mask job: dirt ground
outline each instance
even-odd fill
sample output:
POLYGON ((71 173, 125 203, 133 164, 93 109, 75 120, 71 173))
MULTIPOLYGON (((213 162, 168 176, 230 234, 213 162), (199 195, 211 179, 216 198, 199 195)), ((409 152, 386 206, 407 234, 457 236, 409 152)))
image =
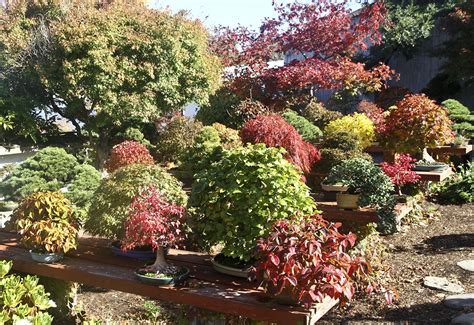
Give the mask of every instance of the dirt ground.
MULTIPOLYGON (((456 262, 467 259, 474 259, 474 204, 461 206, 439 206, 440 217, 405 227, 401 232, 382 238, 388 249, 384 261, 388 271, 384 274, 385 287, 398 292, 398 299, 388 307, 381 294, 359 297, 344 307, 332 310, 321 320, 321 324, 375 324, 379 323, 414 324, 449 324, 452 318, 461 313, 444 307, 442 300, 448 293, 426 288, 422 285, 424 276, 438 276, 447 278, 462 285, 466 292, 474 292, 474 275, 457 267, 456 262)), ((125 322, 127 320, 133 323, 148 324, 188 324, 190 320, 221 319, 225 318, 195 310, 187 307, 150 302, 141 297, 114 291, 105 291, 92 288, 83 288, 78 300, 83 306, 88 318, 105 321, 125 322)), ((248 323, 245 319, 228 318, 227 323, 248 323)))

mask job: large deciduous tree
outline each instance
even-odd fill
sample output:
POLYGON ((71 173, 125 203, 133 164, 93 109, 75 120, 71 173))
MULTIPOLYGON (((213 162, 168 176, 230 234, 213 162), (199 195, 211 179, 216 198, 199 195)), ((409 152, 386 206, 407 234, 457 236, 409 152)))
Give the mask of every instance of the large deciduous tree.
POLYGON ((213 44, 215 52, 222 58, 225 65, 236 67, 229 76, 229 87, 242 98, 254 98, 276 108, 286 106, 292 100, 300 100, 314 91, 319 89, 344 90, 353 94, 368 91, 377 91, 382 87, 383 81, 390 77, 391 71, 387 66, 382 64, 367 70, 363 63, 356 63, 352 59, 355 54, 366 50, 369 44, 377 44, 381 41, 380 28, 384 21, 385 8, 382 2, 377 2, 364 8, 355 16, 348 7, 346 1, 322 0, 314 0, 304 3, 296 1, 285 5, 272 2, 278 18, 264 19, 258 31, 253 31, 243 26, 233 29, 225 27, 218 28, 213 44), (268 64, 276 53, 292 53, 296 59, 284 66, 269 68, 268 64))
POLYGON ((90 132, 98 133, 102 144, 120 126, 131 121, 138 123, 152 121, 164 113, 179 110, 188 102, 207 103, 209 95, 217 89, 220 79, 220 64, 218 58, 209 51, 207 32, 201 22, 189 19, 182 13, 174 15, 168 12, 147 9, 142 6, 112 5, 97 7, 77 3, 67 7, 55 5, 35 5, 32 0, 23 5, 14 6, 3 12, 0 30, 0 103, 2 111, 8 109, 16 113, 30 116, 38 127, 52 116, 59 115, 68 119, 73 123, 79 136, 90 132))

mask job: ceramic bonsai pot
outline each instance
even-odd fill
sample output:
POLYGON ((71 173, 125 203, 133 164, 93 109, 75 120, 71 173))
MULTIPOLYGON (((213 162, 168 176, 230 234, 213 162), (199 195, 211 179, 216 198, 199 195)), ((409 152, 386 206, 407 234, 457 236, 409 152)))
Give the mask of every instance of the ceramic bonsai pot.
POLYGON ((413 170, 418 171, 433 171, 440 172, 445 170, 450 167, 447 164, 443 163, 431 163, 427 164, 416 164, 413 170))
POLYGON ((250 266, 246 265, 242 267, 232 266, 225 265, 223 262, 226 258, 223 254, 218 254, 212 258, 211 261, 213 268, 218 272, 224 274, 242 278, 249 278, 250 266))
POLYGON ((361 195, 357 194, 337 193, 336 197, 337 205, 339 208, 344 209, 349 209, 354 210, 359 208, 358 201, 360 196, 361 195))
MULTIPOLYGON (((131 258, 144 261, 150 260, 154 260, 156 257, 156 253, 155 251, 154 253, 150 246, 150 248, 138 249, 126 251, 123 251, 120 247, 120 242, 118 241, 114 241, 111 246, 112 251, 114 255, 119 256, 131 258)), ((166 247, 165 250, 165 254, 167 254, 170 248, 166 247)))
POLYGON ((138 280, 144 283, 159 286, 172 286, 177 285, 185 281, 189 276, 190 270, 186 267, 182 267, 179 273, 172 277, 162 276, 158 277, 154 277, 146 275, 146 271, 140 269, 135 271, 135 275, 138 280))
POLYGON ((45 263, 49 264, 57 262, 63 259, 64 255, 63 253, 40 253, 34 252, 30 250, 29 252, 33 260, 40 263, 45 263))
POLYGON ((342 184, 323 184, 322 182, 321 187, 324 191, 333 192, 346 192, 349 188, 350 187, 342 184))

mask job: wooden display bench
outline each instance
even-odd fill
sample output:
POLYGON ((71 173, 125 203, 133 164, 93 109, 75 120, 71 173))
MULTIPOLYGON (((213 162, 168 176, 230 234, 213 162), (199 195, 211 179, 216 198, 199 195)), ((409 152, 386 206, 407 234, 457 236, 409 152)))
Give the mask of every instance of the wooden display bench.
POLYGON ((186 304, 213 311, 242 316, 257 320, 280 324, 313 324, 337 304, 337 301, 329 298, 307 310, 303 307, 280 305, 265 297, 262 291, 255 289, 257 283, 252 283, 246 280, 220 274, 215 272, 212 268, 209 255, 201 253, 170 249, 168 260, 174 264, 188 267, 191 271, 190 277, 182 287, 161 287, 145 284, 135 279, 133 271, 142 266, 143 262, 124 257, 114 256, 110 249, 110 242, 106 240, 97 238, 80 238, 78 250, 67 254, 63 261, 56 264, 41 264, 33 261, 26 250, 21 245, 16 234, 0 231, 0 259, 12 260, 15 271, 49 277, 62 280, 77 282, 92 286, 121 291, 179 304, 186 304))
MULTIPOLYGON (((336 202, 317 202, 317 209, 321 211, 323 218, 329 221, 338 222, 343 222, 348 221, 353 222, 364 223, 365 224, 378 221, 378 217, 375 208, 360 208, 356 210, 347 210, 338 208, 336 202)), ((398 203, 394 209, 398 222, 406 216, 412 209, 411 205, 403 203, 398 203)))
POLYGON ((433 171, 415 171, 416 174, 420 176, 420 180, 425 182, 429 181, 434 182, 440 182, 446 179, 453 174, 452 168, 448 168, 443 171, 439 172, 433 171))
POLYGON ((472 145, 467 145, 463 146, 456 147, 448 146, 439 146, 431 148, 427 148, 427 150, 430 155, 437 156, 442 155, 459 156, 463 156, 468 154, 472 152, 474 146, 472 145))

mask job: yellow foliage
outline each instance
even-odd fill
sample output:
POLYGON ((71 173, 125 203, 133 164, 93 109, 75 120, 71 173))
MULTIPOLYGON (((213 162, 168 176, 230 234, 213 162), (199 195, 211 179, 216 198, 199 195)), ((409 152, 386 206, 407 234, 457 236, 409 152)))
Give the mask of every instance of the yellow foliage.
POLYGON ((357 141, 359 145, 363 148, 367 147, 374 141, 375 137, 375 128, 373 123, 365 114, 359 113, 355 113, 351 115, 347 115, 343 117, 330 122, 324 130, 325 137, 328 138, 332 134, 343 131, 351 134, 357 141))

